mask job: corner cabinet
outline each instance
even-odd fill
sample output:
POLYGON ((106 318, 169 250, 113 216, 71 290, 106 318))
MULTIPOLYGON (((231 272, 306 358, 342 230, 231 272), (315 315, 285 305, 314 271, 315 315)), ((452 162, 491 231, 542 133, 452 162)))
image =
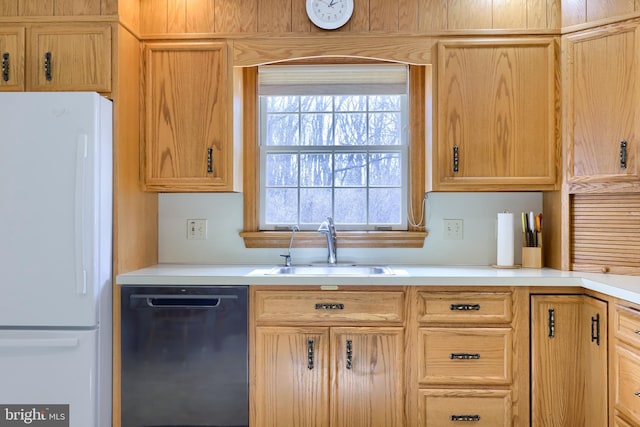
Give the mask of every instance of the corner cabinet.
POLYGON ((608 191, 638 191, 640 187, 640 173, 638 161, 640 134, 640 77, 638 61, 640 57, 640 24, 637 20, 573 34, 563 38, 565 74, 565 95, 566 103, 565 138, 567 142, 567 181, 571 192, 608 191))
POLYGON ((558 67, 556 39, 548 37, 535 38, 498 38, 474 40, 449 40, 438 43, 437 64, 437 138, 433 148, 431 189, 438 191, 469 191, 552 190, 558 187, 559 165, 559 104, 558 67))
POLYGON ((607 303, 586 295, 531 295, 531 426, 569 426, 600 427, 608 425, 607 326, 607 303))
POLYGON ((250 382, 252 401, 251 424, 266 427, 297 426, 364 427, 405 427, 404 412, 404 291, 352 291, 262 290, 253 291, 252 304, 255 315, 255 336, 253 366, 250 382))
POLYGON ((110 24, 91 23, 79 24, 60 24, 3 26, 0 30, 0 58, 2 65, 0 80, 0 91, 88 91, 111 92, 111 72, 112 40, 110 24))
POLYGON ((232 124, 233 95, 230 85, 231 78, 228 63, 228 50, 226 42, 190 42, 148 42, 144 44, 144 166, 144 188, 148 191, 175 192, 206 191, 234 191, 233 167, 232 124))

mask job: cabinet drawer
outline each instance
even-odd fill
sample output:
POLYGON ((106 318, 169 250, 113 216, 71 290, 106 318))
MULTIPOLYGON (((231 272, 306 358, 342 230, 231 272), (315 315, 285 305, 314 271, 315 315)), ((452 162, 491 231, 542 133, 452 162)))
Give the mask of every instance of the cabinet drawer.
POLYGON ((419 333, 420 365, 420 382, 426 384, 511 384, 512 330, 508 328, 421 328, 419 333))
POLYGON ((616 306, 615 323, 615 331, 616 337, 625 341, 628 343, 640 348, 640 312, 631 308, 620 306, 616 306))
POLYGON ((483 292, 419 292, 419 322, 424 323, 476 323, 480 322, 487 323, 510 323, 512 318, 512 297, 510 292, 487 293, 483 292))
POLYGON ((344 322, 368 322, 399 323, 404 320, 404 292, 400 291, 360 292, 337 291, 256 291, 253 305, 257 322, 286 322, 307 323, 344 322))
POLYGON ((616 344, 615 359, 615 404, 617 409, 633 419, 636 423, 640 423, 640 354, 624 347, 616 344))
POLYGON ((457 426, 469 424, 475 427, 507 427, 512 425, 511 418, 511 409, 512 405, 510 391, 504 390, 477 390, 421 390, 420 409, 420 414, 422 421, 420 425, 426 427, 436 427, 457 426))

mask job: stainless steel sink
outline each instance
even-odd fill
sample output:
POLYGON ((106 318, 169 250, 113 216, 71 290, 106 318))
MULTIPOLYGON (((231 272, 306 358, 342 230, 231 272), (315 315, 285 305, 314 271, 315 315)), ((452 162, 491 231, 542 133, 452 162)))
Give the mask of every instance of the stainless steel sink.
POLYGON ((293 266, 286 267, 284 266, 275 267, 265 273, 267 275, 307 276, 356 276, 389 275, 395 274, 391 268, 384 266, 369 266, 340 264, 338 265, 315 265, 293 266))

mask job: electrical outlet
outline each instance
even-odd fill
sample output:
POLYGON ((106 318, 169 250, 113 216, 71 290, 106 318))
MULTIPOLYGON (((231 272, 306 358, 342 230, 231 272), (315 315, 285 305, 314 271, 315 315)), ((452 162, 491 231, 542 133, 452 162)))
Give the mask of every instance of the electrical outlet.
POLYGON ((444 240, 463 240, 463 219, 444 219, 444 240))
POLYGON ((206 240, 207 236, 207 219, 187 219, 187 240, 206 240))

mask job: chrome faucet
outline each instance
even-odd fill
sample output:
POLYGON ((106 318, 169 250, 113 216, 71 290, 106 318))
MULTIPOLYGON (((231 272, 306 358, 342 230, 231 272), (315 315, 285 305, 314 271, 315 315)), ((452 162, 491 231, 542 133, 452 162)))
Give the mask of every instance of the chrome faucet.
POLYGON ((297 225, 293 225, 291 228, 291 234, 290 241, 288 249, 288 253, 286 254, 280 255, 285 258, 285 267, 290 267, 292 262, 291 251, 295 235, 296 232, 299 231, 299 227, 297 225))
POLYGON ((327 217, 327 219, 321 223, 317 231, 320 233, 325 234, 327 239, 328 259, 328 264, 333 265, 337 263, 337 249, 336 245, 337 241, 336 231, 332 217, 327 217))

